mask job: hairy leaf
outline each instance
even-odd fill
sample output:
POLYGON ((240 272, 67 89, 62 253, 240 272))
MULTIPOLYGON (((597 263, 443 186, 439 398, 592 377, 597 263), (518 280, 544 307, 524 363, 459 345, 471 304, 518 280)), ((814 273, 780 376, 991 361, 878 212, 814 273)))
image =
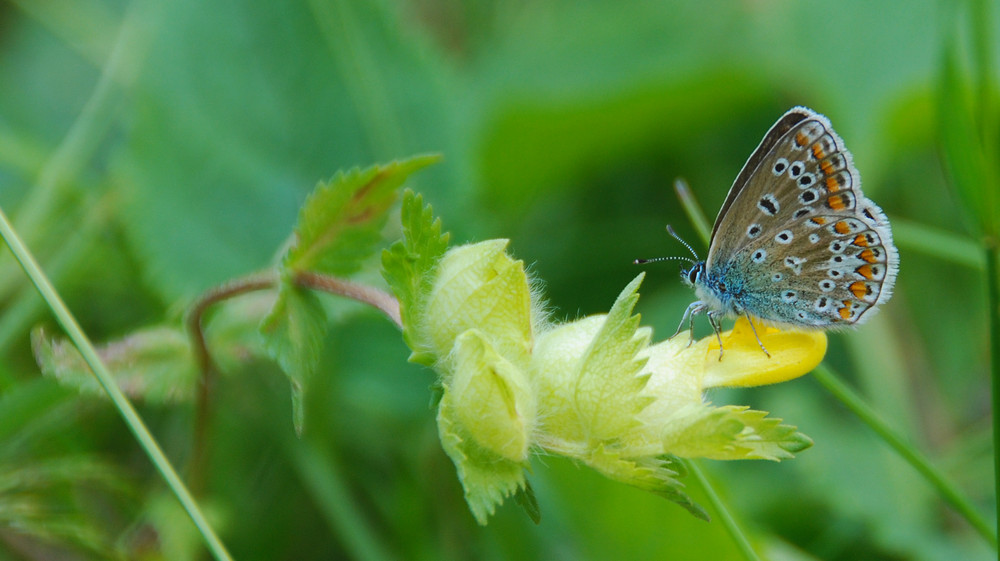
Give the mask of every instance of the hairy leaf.
POLYGON ((320 301, 314 293, 283 283, 278 299, 268 316, 261 323, 260 330, 265 338, 265 345, 270 356, 277 361, 291 383, 294 424, 297 432, 301 434, 304 424, 303 396, 309 380, 318 366, 323 340, 327 327, 327 317, 320 301))
POLYGON ((649 375, 639 374, 647 359, 637 358, 637 353, 648 344, 651 334, 647 328, 639 329, 639 315, 631 315, 638 298, 637 290, 644 276, 640 275, 622 291, 580 362, 580 371, 575 394, 576 405, 582 421, 590 426, 589 435, 599 440, 606 438, 618 438, 637 423, 635 416, 652 401, 651 397, 641 394, 649 375), (632 415, 622 415, 627 411, 632 415))
POLYGON ((477 445, 465 432, 455 418, 451 394, 446 390, 441 401, 438 416, 439 434, 444 450, 453 461, 464 490, 465 498, 471 511, 479 524, 485 525, 497 506, 507 497, 517 492, 525 487, 524 468, 525 464, 503 458, 477 445))
POLYGON ((382 252, 383 275, 399 301, 403 327, 404 340, 413 352, 409 360, 427 365, 433 362, 435 356, 425 349, 416 332, 417 320, 421 315, 432 273, 448 246, 449 234, 441 232, 441 220, 435 218, 430 205, 424 206, 422 196, 414 194, 411 190, 405 190, 403 197, 401 216, 403 238, 382 252))
POLYGON ((682 490, 684 486, 679 480, 683 473, 682 465, 669 455, 634 459, 621 457, 618 452, 598 446, 586 460, 587 464, 611 478, 659 495, 683 507, 696 517, 703 520, 709 520, 708 513, 682 490))
MULTIPOLYGON (((138 331, 122 339, 104 344, 96 350, 120 387, 126 394, 154 403, 184 402, 192 399, 198 374, 187 336, 180 328, 161 326, 138 331)), ((55 379, 64 385, 74 387, 88 394, 107 396, 73 343, 64 339, 50 339, 41 327, 32 332, 32 345, 36 360, 44 375, 55 379)))
POLYGON ((745 406, 726 406, 720 407, 700 406, 702 411, 678 416, 689 421, 689 425, 668 433, 664 446, 672 453, 686 457, 704 457, 714 459, 765 459, 777 461, 792 458, 794 454, 811 446, 813 442, 793 426, 781 424, 781 419, 767 418, 767 412, 751 410, 745 406))
POLYGON ((414 172, 439 160, 437 155, 422 155, 384 165, 376 165, 363 170, 356 168, 346 172, 339 172, 328 182, 319 184, 303 205, 295 231, 297 240, 285 256, 284 268, 294 271, 309 271, 344 276, 354 273, 371 254, 376 244, 380 241, 382 228, 387 218, 387 212, 396 199, 398 187, 414 172))

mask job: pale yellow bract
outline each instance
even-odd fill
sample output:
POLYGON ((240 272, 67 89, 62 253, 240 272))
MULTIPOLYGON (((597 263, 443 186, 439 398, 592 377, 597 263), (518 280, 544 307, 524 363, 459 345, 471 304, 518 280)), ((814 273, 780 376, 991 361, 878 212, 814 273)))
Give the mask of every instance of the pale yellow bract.
POLYGON ((808 437, 764 412, 737 405, 714 406, 705 399, 705 389, 718 386, 750 386, 781 382, 805 374, 818 364, 827 349, 823 332, 797 332, 757 327, 771 357, 763 353, 746 319, 738 320, 734 329, 721 334, 726 353, 720 362, 718 342, 714 334, 690 344, 688 333, 651 345, 652 328, 642 327, 634 311, 643 274, 624 288, 608 312, 557 325, 546 320, 538 292, 532 290, 522 263, 506 254, 507 240, 493 240, 453 248, 442 257, 426 294, 425 316, 419 322, 418 337, 433 356, 443 392, 437 417, 442 446, 455 463, 473 513, 482 524, 505 497, 527 486, 523 475, 533 452, 568 456, 590 466, 608 477, 666 496, 700 516, 704 513, 682 491, 676 457, 722 459, 787 459, 812 444, 808 437))

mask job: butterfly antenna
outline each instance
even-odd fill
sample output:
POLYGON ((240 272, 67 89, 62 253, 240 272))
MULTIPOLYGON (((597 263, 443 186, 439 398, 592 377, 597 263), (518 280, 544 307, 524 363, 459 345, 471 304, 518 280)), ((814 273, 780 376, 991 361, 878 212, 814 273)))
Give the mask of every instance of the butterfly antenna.
POLYGON ((693 264, 697 261, 686 257, 672 256, 670 257, 662 257, 647 259, 637 259, 633 261, 633 264, 645 264, 664 261, 675 260, 680 260, 688 262, 693 264))
POLYGON ((666 228, 669 234, 676 240, 686 247, 691 253, 694 257, 695 261, 699 259, 697 252, 695 252, 691 246, 676 233, 670 225, 667 225, 666 228))
POLYGON ((667 230, 669 234, 687 248, 691 252, 694 257, 694 259, 679 256, 663 257, 648 259, 637 259, 632 263, 637 264, 645 264, 649 263, 673 260, 679 260, 688 262, 692 264, 696 263, 698 259, 697 253, 682 239, 675 232, 669 224, 667 230))

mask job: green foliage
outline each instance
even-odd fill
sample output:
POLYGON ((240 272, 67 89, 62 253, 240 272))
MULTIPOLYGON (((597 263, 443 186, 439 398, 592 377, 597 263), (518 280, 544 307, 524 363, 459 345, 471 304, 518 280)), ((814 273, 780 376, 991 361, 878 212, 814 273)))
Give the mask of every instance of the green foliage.
POLYGON ((263 321, 260 327, 268 353, 281 367, 291 384, 294 424, 297 432, 301 433, 304 427, 305 415, 303 399, 306 388, 319 363, 323 340, 327 327, 327 317, 318 297, 310 291, 286 285, 280 291, 278 299, 270 313, 263 321))
POLYGON ((686 427, 671 434, 667 443, 668 448, 678 454, 689 457, 700 456, 721 460, 746 459, 764 459, 776 461, 793 458, 794 454, 812 446, 812 440, 797 431, 795 427, 781 424, 781 419, 767 418, 767 412, 751 410, 744 406, 726 406, 712 409, 704 408, 689 416, 686 427))
POLYGON ((649 375, 639 375, 646 360, 637 356, 638 352, 648 344, 651 334, 650 329, 639 329, 639 315, 631 315, 638 298, 637 290, 645 275, 641 274, 624 288, 609 312, 606 319, 581 359, 578 367, 577 386, 573 393, 574 407, 584 425, 582 429, 588 438, 598 441, 607 441, 627 432, 638 424, 637 416, 653 399, 641 394, 649 375))
POLYGON ((423 206, 423 197, 408 189, 404 193, 401 210, 402 238, 382 253, 382 273, 398 300, 403 324, 403 338, 412 351, 409 361, 427 365, 431 365, 437 356, 427 348, 427 343, 421 340, 417 329, 418 319, 422 316, 431 274, 448 246, 449 234, 441 232, 441 220, 433 216, 433 210, 430 205, 423 206))
MULTIPOLYGON (((118 385, 130 396, 160 404, 187 402, 192 399, 198 374, 191 352, 190 339, 179 329, 163 326, 143 329, 117 341, 107 343, 98 348, 102 360, 113 374, 118 385)), ((107 395, 74 345, 67 339, 51 339, 42 327, 32 331, 32 345, 36 359, 43 374, 89 395, 103 397, 107 395)))
POLYGON ((363 261, 369 257, 380 240, 389 209, 396 200, 398 189, 412 173, 441 160, 439 155, 426 155, 393 162, 383 166, 373 166, 363 170, 355 168, 348 172, 339 172, 328 182, 320 183, 304 203, 295 230, 296 240, 285 256, 282 266, 288 272, 308 271, 346 277, 358 271, 363 261))
POLYGON ((319 184, 303 205, 295 232, 295 240, 281 263, 281 282, 277 301, 260 326, 268 353, 277 361, 291 382, 294 424, 298 434, 302 432, 305 420, 304 391, 318 366, 327 323, 326 314, 318 298, 312 293, 295 285, 295 274, 305 272, 344 276, 357 272, 363 261, 370 257, 380 239, 389 209, 397 197, 398 189, 412 173, 439 160, 439 156, 427 155, 337 174, 328 182, 319 184))
MULTIPOLYGON (((15 2, 4 5, 0 73, 0 95, 0 202, 93 340, 112 346, 147 326, 177 327, 187 304, 209 287, 273 264, 315 182, 338 170, 434 150, 446 161, 417 175, 412 184, 446 221, 455 244, 502 237, 546 291, 550 316, 564 320, 607 311, 611 298, 636 275, 633 258, 687 254, 662 232, 669 222, 688 240, 695 239, 669 185, 682 175, 705 210, 712 215, 766 127, 793 104, 804 104, 829 116, 855 157, 867 194, 887 212, 903 260, 895 298, 864 328, 830 335, 829 360, 874 410, 958 485, 991 523, 995 517, 987 382, 991 354, 985 311, 982 234, 996 229, 995 161, 997 36, 1000 12, 992 2, 844 2, 726 3, 706 14, 704 2, 379 2, 15 2), (824 30, 844 30, 825 48, 814 47, 818 20, 824 30)), ((214 379, 205 467, 184 472, 207 482, 199 500, 219 506, 226 521, 223 538, 240 560, 364 557, 351 547, 354 536, 369 536, 383 559, 740 559, 714 513, 708 525, 673 505, 552 454, 534 460, 531 482, 546 513, 541 532, 510 506, 498 508, 485 529, 475 524, 428 410, 429 371, 405 363, 408 353, 422 365, 436 362, 410 328, 422 314, 384 267, 385 279, 403 305, 404 335, 382 317, 322 296, 328 319, 303 407, 310 438, 329 446, 327 470, 310 479, 294 460, 299 439, 289 427, 288 381, 272 361, 261 357, 260 321, 276 303, 273 291, 245 295, 212 309, 205 324, 219 376, 214 379), (341 493, 322 492, 334 480, 341 493)), ((996 552, 912 469, 810 377, 792 383, 756 389, 713 388, 705 394, 715 405, 750 404, 806 428, 817 444, 791 463, 702 461, 764 559, 995 560, 996 552)), ((133 438, 100 402, 38 374, 27 336, 34 325, 52 323, 16 263, 0 254, 0 446, 4 465, 23 467, 60 457, 91 457, 126 470, 136 492, 122 504, 101 486, 79 481, 98 517, 60 491, 45 499, 64 514, 114 538, 133 530, 148 557, 196 554, 149 540, 144 518, 162 498, 162 481, 138 458, 133 438)), ((657 341, 672 333, 692 294, 676 280, 676 262, 649 266, 637 310, 657 341)), ((143 400, 139 408, 171 458, 190 458, 193 407, 143 400)), ((38 538, 0 531, 0 557, 25 556, 19 546, 38 547, 49 556, 106 558, 115 552, 76 547, 70 538, 38 538)), ((727 434, 750 425, 782 442, 781 434, 733 413, 715 412, 727 434)), ((353 280, 385 288, 368 262, 353 280)), ((182 522, 171 512, 155 530, 180 535, 182 522)), ((708 506, 700 487, 677 474, 691 500, 708 506)), ((150 374, 164 372, 151 355, 140 355, 150 374)), ((400 275, 406 284, 434 274, 400 275)), ((787 439, 763 455, 780 456, 787 439)), ((699 320, 696 335, 711 334, 699 320)))
POLYGON ((484 448, 469 437, 461 425, 452 420, 459 416, 455 413, 452 394, 445 392, 439 405, 438 418, 439 434, 442 446, 454 463, 464 490, 466 502, 479 524, 485 525, 497 507, 507 497, 523 489, 526 484, 524 473, 526 466, 525 462, 502 457, 484 448))
POLYGON ((123 558, 113 551, 114 534, 110 531, 107 507, 119 504, 135 490, 120 469, 93 454, 78 451, 62 437, 68 423, 80 422, 79 407, 70 399, 71 395, 42 380, 36 380, 0 394, 0 525, 19 538, 51 543, 59 543, 86 551, 95 556, 111 559, 123 558))

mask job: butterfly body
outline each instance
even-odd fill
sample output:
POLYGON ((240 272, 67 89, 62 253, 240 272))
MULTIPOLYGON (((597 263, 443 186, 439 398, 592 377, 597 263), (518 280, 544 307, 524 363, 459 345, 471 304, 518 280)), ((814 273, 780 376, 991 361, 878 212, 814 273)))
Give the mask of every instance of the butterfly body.
POLYGON ((827 118, 804 107, 795 107, 782 116, 769 130, 736 179, 714 225, 708 256, 680 274, 694 289, 698 300, 690 305, 684 317, 707 313, 714 328, 718 316, 747 315, 767 323, 800 328, 826 329, 853 326, 868 320, 891 295, 898 269, 898 257, 888 221, 881 209, 862 194, 860 177, 841 138, 833 130, 827 118))

